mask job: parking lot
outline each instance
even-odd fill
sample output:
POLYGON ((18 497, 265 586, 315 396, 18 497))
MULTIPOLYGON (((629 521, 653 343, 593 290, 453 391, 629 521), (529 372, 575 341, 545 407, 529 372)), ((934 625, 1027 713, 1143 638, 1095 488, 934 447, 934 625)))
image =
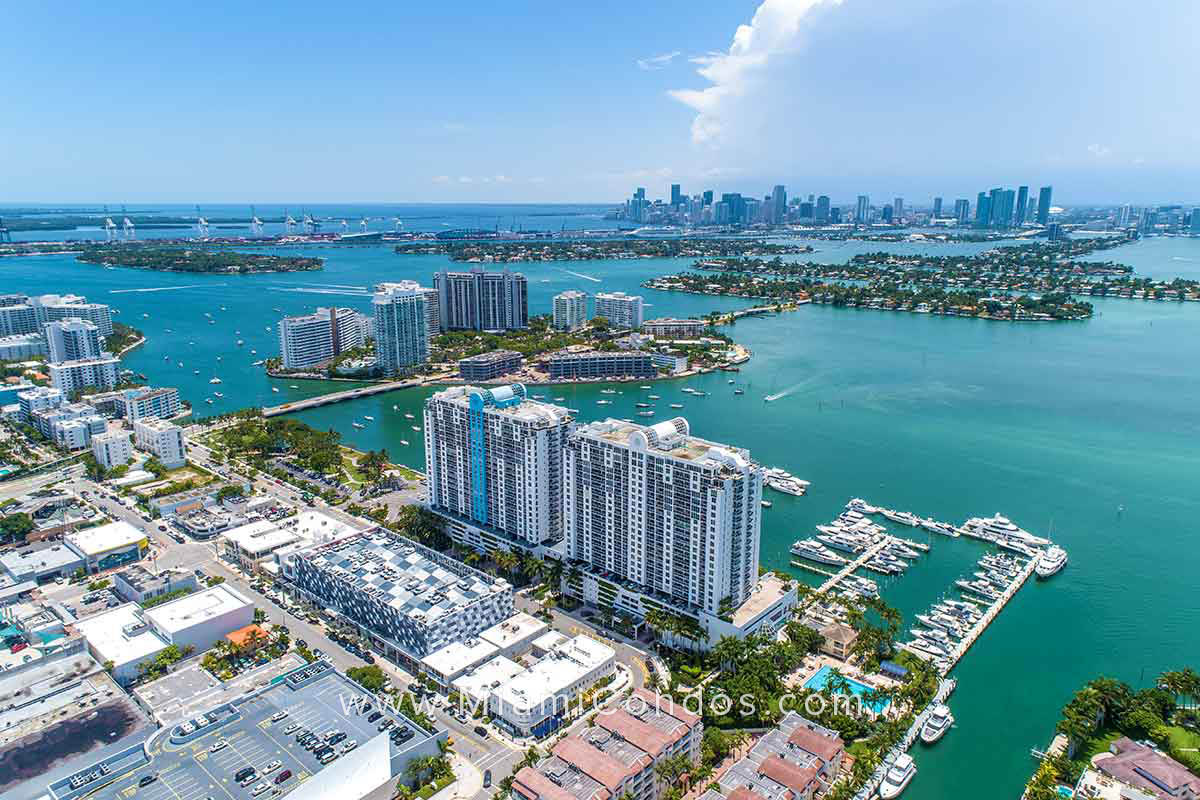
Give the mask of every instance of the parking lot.
MULTIPOLYGON (((331 670, 298 687, 286 679, 248 701, 236 705, 240 717, 209 732, 191 736, 182 744, 174 744, 164 735, 149 764, 111 784, 95 796, 125 800, 247 800, 254 797, 271 798, 286 793, 323 768, 317 757, 297 742, 298 730, 285 734, 294 725, 319 735, 339 731, 346 735, 334 746, 339 758, 353 757, 354 751, 343 752, 352 741, 360 745, 381 734, 378 728, 383 719, 367 722, 371 713, 382 709, 352 682, 331 670), (243 785, 234 776, 247 767, 255 768, 255 776, 243 785), (359 714, 359 703, 374 702, 375 708, 359 714), (142 779, 153 775, 156 779, 141 786, 142 779), (273 719, 280 711, 287 712, 280 720, 273 719), (290 772, 286 780, 279 777, 290 772)), ((411 725, 414 736, 402 744, 390 743, 394 774, 399 774, 417 749, 427 755, 431 738, 400 716, 385 714, 398 726, 411 725)))

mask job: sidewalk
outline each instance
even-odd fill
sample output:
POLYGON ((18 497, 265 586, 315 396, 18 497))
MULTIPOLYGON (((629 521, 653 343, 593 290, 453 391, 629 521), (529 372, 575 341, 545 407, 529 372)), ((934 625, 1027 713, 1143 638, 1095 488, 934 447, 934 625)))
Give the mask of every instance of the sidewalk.
POLYGON ((433 795, 429 800, 466 800, 472 797, 483 788, 483 777, 480 770, 456 752, 451 757, 451 766, 457 779, 452 783, 433 795))

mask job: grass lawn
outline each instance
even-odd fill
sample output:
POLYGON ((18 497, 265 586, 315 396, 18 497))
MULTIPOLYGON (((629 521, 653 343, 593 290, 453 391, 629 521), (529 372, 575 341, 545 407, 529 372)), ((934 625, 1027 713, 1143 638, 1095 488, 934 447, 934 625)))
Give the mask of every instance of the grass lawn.
POLYGON ((1178 726, 1168 726, 1171 748, 1187 751, 1200 751, 1200 734, 1190 731, 1178 726))

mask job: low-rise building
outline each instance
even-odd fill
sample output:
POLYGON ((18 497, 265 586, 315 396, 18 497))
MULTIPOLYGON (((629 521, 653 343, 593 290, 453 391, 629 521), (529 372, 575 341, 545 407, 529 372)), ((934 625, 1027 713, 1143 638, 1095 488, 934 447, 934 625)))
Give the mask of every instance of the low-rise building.
POLYGON ((91 437, 91 450, 98 464, 106 470, 129 463, 133 458, 133 451, 129 432, 125 431, 116 430, 96 434, 91 437))
POLYGON ((547 361, 550 380, 563 380, 596 379, 614 377, 653 377, 658 374, 650 353, 635 350, 622 352, 589 351, 585 352, 561 352, 551 355, 547 361))
POLYGON ((561 723, 568 706, 578 696, 604 678, 614 674, 615 651, 610 647, 585 635, 579 635, 557 646, 529 669, 497 687, 489 698, 489 712, 494 722, 517 736, 541 738, 555 730, 561 723))
POLYGON ((494 380, 502 376, 517 372, 521 367, 524 358, 520 353, 508 350, 495 350, 460 359, 458 364, 460 376, 464 381, 473 382, 484 382, 494 380))
POLYGON ((231 528, 222 534, 223 549, 226 558, 240 565, 243 570, 253 573, 263 570, 276 575, 281 573, 282 561, 302 549, 329 542, 357 533, 358 529, 327 514, 317 511, 304 511, 299 514, 276 521, 261 519, 231 528))
POLYGON ((137 563, 118 572, 113 575, 113 588, 123 599, 140 604, 157 597, 173 592, 184 590, 197 590, 198 584, 194 572, 178 569, 167 569, 154 574, 137 563))
POLYGON ((468 711, 472 713, 477 709, 486 714, 491 693, 502 684, 524 672, 527 668, 502 654, 497 656, 464 672, 453 680, 449 688, 458 692, 469 705, 468 711))
MULTIPOLYGON (((1191 772, 1182 764, 1158 750, 1125 737, 1121 737, 1112 742, 1107 753, 1103 753, 1093 758, 1092 767, 1095 772, 1137 792, 1162 800, 1175 800, 1200 797, 1200 778, 1191 772)), ((1086 773, 1080 783, 1088 779, 1086 773)))
POLYGON ((186 439, 182 428, 164 419, 151 418, 146 420, 140 419, 134 422, 133 427, 138 447, 152 454, 166 467, 171 469, 183 466, 186 462, 186 439))
POLYGON ((719 791, 707 791, 700 800, 811 800, 815 796, 825 794, 841 773, 845 752, 844 743, 835 732, 810 721, 790 710, 775 728, 762 736, 748 754, 728 769, 718 781, 719 791))
POLYGON ((843 661, 848 659, 859 635, 851 626, 836 622, 825 626, 820 631, 823 637, 823 642, 821 646, 821 652, 843 661))
POLYGON ((677 375, 687 370, 689 366, 689 362, 686 355, 657 352, 651 352, 651 361, 657 367, 667 370, 667 372, 673 375, 677 375))
POLYGON ((642 326, 643 332, 658 339, 671 340, 696 338, 702 336, 708 326, 704 320, 695 319, 656 318, 645 322, 642 326))
POLYGON ((37 542, 0 554, 0 569, 14 582, 27 582, 42 583, 60 577, 70 576, 84 568, 83 556, 62 542, 37 542))
POLYGON ((83 559, 83 569, 90 574, 140 560, 148 550, 148 541, 146 535, 129 523, 122 520, 64 535, 64 542, 83 559))
POLYGON ((151 388, 144 388, 129 389, 114 395, 116 415, 123 417, 132 423, 146 419, 155 418, 168 419, 178 415, 182 409, 182 406, 177 389, 169 387, 151 388))
POLYGON ((36 387, 17 393, 17 400, 20 410, 21 419, 28 424, 35 425, 34 413, 57 408, 64 403, 64 394, 60 390, 49 387, 36 387))
POLYGON ((499 653, 510 658, 514 658, 531 649, 534 642, 550 628, 546 623, 524 612, 517 612, 507 619, 481 632, 478 638, 495 646, 499 653))

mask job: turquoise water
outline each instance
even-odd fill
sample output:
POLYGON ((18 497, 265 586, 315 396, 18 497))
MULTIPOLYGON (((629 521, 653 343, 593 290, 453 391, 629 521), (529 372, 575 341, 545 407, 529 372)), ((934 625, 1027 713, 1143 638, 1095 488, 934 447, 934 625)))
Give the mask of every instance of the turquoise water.
MULTIPOLYGON (((1028 749, 1048 743, 1061 707, 1082 682, 1101 673, 1141 686, 1200 654, 1200 609, 1194 599, 1200 560, 1194 521, 1200 517, 1200 369, 1200 304, 1096 299, 1097 317, 1077 324, 1023 325, 813 306, 777 317, 739 321, 729 332, 755 352, 741 372, 656 383, 650 393, 624 383, 610 406, 596 405, 602 385, 530 389, 580 411, 580 419, 633 416, 642 394, 659 394, 657 421, 679 412, 700 436, 748 447, 756 459, 813 481, 803 499, 770 492, 773 507, 764 511, 762 561, 770 568, 788 569, 790 545, 836 515, 851 496, 961 524, 967 516, 1003 513, 1034 532, 1048 532, 1068 549, 1071 562, 1059 576, 1024 587, 954 671, 960 685, 950 700, 957 727, 935 747, 914 752, 921 772, 905 797, 930 800, 968 789, 975 799, 1014 798, 1034 766, 1028 749), (680 391, 685 384, 711 392, 697 399, 680 391), (787 391, 782 399, 765 405, 762 395, 787 391), (734 396, 730 377, 747 391, 734 396)), ((275 354, 273 306, 292 314, 331 302, 367 309, 364 289, 376 281, 428 277, 448 262, 442 257, 398 257, 383 247, 310 250, 331 259, 323 273, 226 278, 101 269, 62 257, 0 259, 5 291, 73 291, 116 306, 151 339, 127 361, 158 384, 178 385, 203 414, 203 397, 216 387, 226 395, 218 410, 274 402, 327 390, 324 384, 270 380, 249 365, 249 352, 230 354, 238 337, 262 356, 275 354), (207 384, 212 368, 224 379, 220 388, 207 384), (164 292, 111 292, 173 286, 164 292), (205 324, 204 310, 215 314, 219 324, 205 324)), ((420 407, 427 391, 384 395, 306 412, 300 418, 322 428, 334 427, 356 447, 386 447, 393 459, 421 469, 420 407), (359 431, 348 424, 366 414, 377 419, 359 431)), ((884 598, 905 613, 905 627, 970 571, 985 548, 975 540, 950 540, 905 528, 905 536, 929 540, 933 548, 899 578, 877 578, 884 598)), ((644 278, 685 267, 687 262, 640 260, 519 265, 530 278, 531 312, 547 311, 551 295, 565 288, 633 291, 644 278)), ((1200 259, 1200 240, 1152 238, 1111 252, 1157 278, 1200 259)), ((652 316, 695 314, 743 305, 742 301, 645 291, 652 316)), ((841 261, 857 248, 878 249, 853 242, 838 248, 841 261)))
MULTIPOLYGON (((832 676, 832 668, 827 665, 822 667, 803 684, 805 688, 819 691, 825 688, 832 676)), ((860 698, 873 688, 851 678, 845 677, 853 695, 860 698)), ((887 699, 873 703, 863 703, 873 711, 878 712, 885 710, 891 703, 887 699)))

